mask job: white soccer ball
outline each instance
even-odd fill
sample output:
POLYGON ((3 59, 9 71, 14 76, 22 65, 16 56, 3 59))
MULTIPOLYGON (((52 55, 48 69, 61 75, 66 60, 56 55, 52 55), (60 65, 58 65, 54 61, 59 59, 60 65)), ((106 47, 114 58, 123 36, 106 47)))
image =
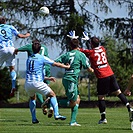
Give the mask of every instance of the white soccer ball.
POLYGON ((44 6, 42 7, 41 7, 39 11, 41 15, 43 15, 44 16, 49 14, 49 10, 48 7, 44 6))

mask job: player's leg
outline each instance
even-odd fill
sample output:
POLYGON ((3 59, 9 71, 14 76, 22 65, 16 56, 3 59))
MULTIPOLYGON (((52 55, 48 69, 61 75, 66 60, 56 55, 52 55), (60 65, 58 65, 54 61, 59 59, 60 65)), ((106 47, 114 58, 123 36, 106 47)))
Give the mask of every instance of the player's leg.
POLYGON ((31 114, 32 116, 32 123, 34 124, 39 123, 39 122, 36 117, 36 102, 35 95, 32 97, 30 97, 29 105, 31 114))
POLYGON ((8 66, 10 70, 10 75, 12 83, 12 87, 10 95, 12 98, 14 95, 15 90, 16 92, 16 73, 14 69, 15 65, 15 57, 14 52, 15 48, 13 47, 6 47, 3 52, 5 57, 4 57, 6 64, 7 68, 8 66))
POLYGON ((77 117, 79 104, 80 102, 79 91, 78 93, 77 83, 74 83, 68 80, 63 79, 62 82, 65 89, 67 98, 69 101, 70 102, 66 102, 66 105, 70 107, 71 109, 71 115, 70 126, 80 126, 82 125, 78 124, 76 119, 77 117))
POLYGON ((43 99, 43 95, 37 92, 36 95, 36 97, 40 104, 43 104, 44 100, 43 99))
POLYGON ((32 118, 32 123, 35 124, 39 123, 39 122, 36 117, 36 100, 35 89, 37 89, 35 85, 34 87, 34 83, 29 82, 31 83, 27 82, 29 83, 25 82, 25 89, 26 91, 30 97, 29 105, 32 118))
MULTIPOLYGON (((52 105, 54 112, 54 116, 56 120, 61 119, 61 120, 65 120, 67 118, 65 116, 61 116, 59 113, 59 111, 57 99, 55 94, 51 88, 45 83, 43 82, 38 83, 36 86, 38 89, 37 91, 45 96, 50 97, 50 104, 52 105)), ((45 105, 44 103, 43 105, 45 105)))
POLYGON ((122 102, 127 108, 127 109, 129 113, 129 118, 130 116, 129 120, 132 121, 133 121, 133 110, 130 105, 127 99, 124 94, 123 94, 119 88, 119 86, 117 82, 115 77, 113 76, 111 76, 111 82, 112 88, 111 86, 112 90, 111 88, 112 93, 116 95, 122 102))
POLYGON ((105 97, 104 95, 98 95, 98 105, 101 117, 101 118, 98 123, 99 124, 106 124, 107 123, 106 114, 106 110, 105 97))
POLYGON ((10 97, 13 97, 16 90, 17 90, 16 87, 16 73, 14 69, 14 66, 10 66, 9 69, 10 67, 10 75, 12 83, 12 87, 10 95, 10 97))
POLYGON ((105 97, 109 90, 110 84, 110 78, 108 77, 106 78, 104 78, 98 79, 97 83, 97 87, 98 99, 98 105, 101 118, 100 119, 98 122, 98 124, 107 124, 106 114, 106 110, 105 97))
POLYGON ((36 97, 37 99, 41 105, 42 111, 45 116, 48 112, 47 107, 48 106, 44 106, 43 104, 44 102, 43 95, 39 93, 36 93, 36 97))
MULTIPOLYGON (((48 106, 49 110, 46 109, 48 108, 43 109, 45 115, 46 114, 49 113, 48 114, 48 118, 51 118, 53 115, 53 108, 51 104, 49 104, 51 103, 46 101, 48 101, 49 98, 47 96, 45 102, 47 102, 47 106, 48 106), (48 113, 46 113, 46 112, 47 112, 48 113)), ((46 77, 50 77, 51 75, 50 71, 51 73, 50 69, 50 65, 46 65, 45 68, 45 75, 46 77)), ((44 84, 45 82, 49 87, 50 81, 48 80, 44 80, 44 84)))

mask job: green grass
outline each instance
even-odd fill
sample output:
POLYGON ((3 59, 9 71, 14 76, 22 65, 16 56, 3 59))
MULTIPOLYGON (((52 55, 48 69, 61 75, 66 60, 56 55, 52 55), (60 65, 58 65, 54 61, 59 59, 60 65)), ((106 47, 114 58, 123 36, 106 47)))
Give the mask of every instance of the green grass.
POLYGON ((130 124, 127 111, 126 108, 107 108, 106 113, 107 111, 107 116, 108 124, 97 124, 98 121, 100 117, 99 113, 98 108, 79 108, 79 110, 77 118, 78 123, 81 124, 81 127, 70 127, 68 123, 69 123, 70 119, 70 109, 68 108, 60 108, 60 113, 63 115, 67 116, 67 119, 65 121, 55 120, 54 120, 53 116, 52 118, 48 118, 48 117, 43 115, 41 109, 37 107, 37 117, 40 122, 39 124, 32 124, 31 121, 31 117, 30 112, 28 108, 0 108, 0 133, 133 133, 133 132, 130 128, 130 124))

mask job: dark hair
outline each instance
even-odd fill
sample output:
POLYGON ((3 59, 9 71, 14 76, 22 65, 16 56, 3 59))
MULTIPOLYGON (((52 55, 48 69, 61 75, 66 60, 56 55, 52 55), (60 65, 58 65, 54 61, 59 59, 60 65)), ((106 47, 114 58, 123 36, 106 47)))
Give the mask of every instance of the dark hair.
POLYGON ((0 16, 0 24, 5 24, 6 20, 7 19, 3 16, 0 16))
POLYGON ((34 54, 39 53, 40 49, 41 49, 41 45, 39 40, 35 39, 37 40, 33 40, 32 43, 32 49, 34 54))
POLYGON ((70 47, 73 49, 78 47, 79 45, 79 40, 77 39, 72 39, 70 42, 70 47))
POLYGON ((93 45, 93 47, 98 47, 100 43, 100 40, 96 37, 91 37, 90 40, 91 45, 93 45))

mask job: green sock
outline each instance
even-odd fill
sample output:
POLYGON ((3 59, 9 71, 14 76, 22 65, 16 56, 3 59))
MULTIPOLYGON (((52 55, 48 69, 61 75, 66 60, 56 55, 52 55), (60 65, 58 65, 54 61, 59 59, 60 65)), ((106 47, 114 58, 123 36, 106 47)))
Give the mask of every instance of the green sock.
POLYGON ((79 105, 77 103, 71 110, 71 123, 72 123, 76 122, 77 112, 78 114, 78 109, 79 105))
POLYGON ((42 94, 36 93, 37 100, 42 104, 44 102, 42 94))

